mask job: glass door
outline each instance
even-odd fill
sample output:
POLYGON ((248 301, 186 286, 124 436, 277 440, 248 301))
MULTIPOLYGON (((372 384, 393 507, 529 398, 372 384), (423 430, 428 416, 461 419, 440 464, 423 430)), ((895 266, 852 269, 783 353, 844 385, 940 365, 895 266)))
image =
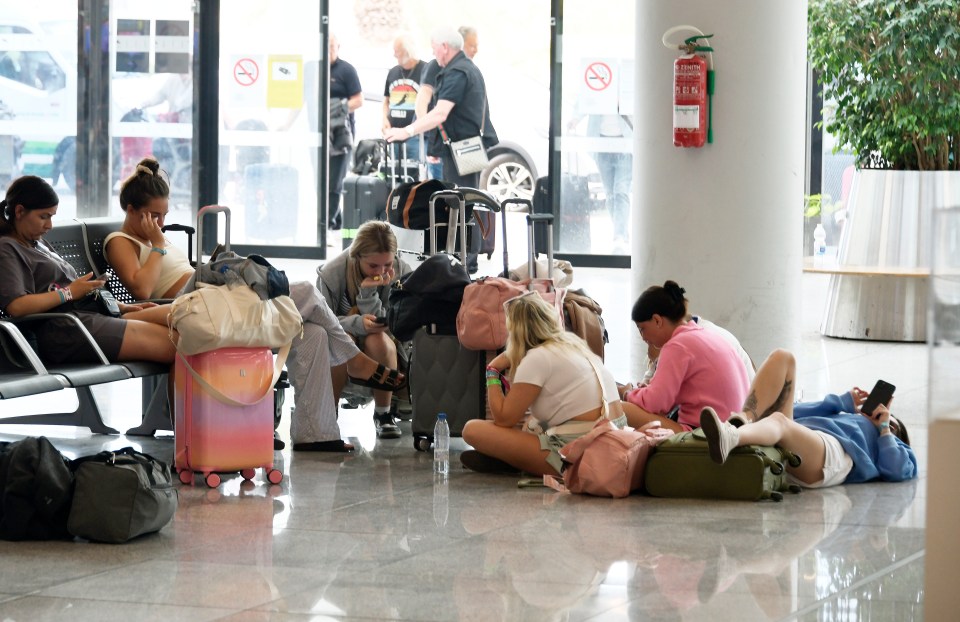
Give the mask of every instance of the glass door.
POLYGON ((322 80, 326 80, 326 56, 321 31, 321 4, 313 0, 290 0, 281 4, 267 0, 237 0, 221 4, 220 28, 219 91, 220 113, 218 170, 220 203, 232 207, 232 240, 244 245, 269 248, 260 252, 274 256, 287 255, 277 247, 300 247, 307 255, 319 257, 323 218, 318 218, 325 193, 317 191, 326 179, 318 179, 318 162, 322 162, 320 138, 326 115, 321 118, 322 80))
POLYGON ((565 255, 597 255, 597 260, 579 259, 579 265, 619 265, 613 258, 629 256, 633 191, 634 28, 635 3, 629 0, 602 0, 598 3, 567 0, 562 5, 562 44, 559 57, 560 91, 559 122, 554 124, 555 144, 553 156, 560 161, 550 167, 560 172, 559 201, 553 208, 557 210, 558 252, 565 255))

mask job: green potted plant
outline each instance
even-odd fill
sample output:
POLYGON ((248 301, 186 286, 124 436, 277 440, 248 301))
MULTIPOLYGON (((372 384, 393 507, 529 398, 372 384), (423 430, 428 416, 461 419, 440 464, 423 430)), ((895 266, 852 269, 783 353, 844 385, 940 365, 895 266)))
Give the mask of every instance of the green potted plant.
POLYGON ((832 118, 823 125, 837 140, 838 146, 846 146, 856 154, 860 168, 929 171, 960 171, 960 3, 956 0, 861 0, 810 0, 808 53, 811 65, 818 70, 826 94, 835 104, 832 118))
POLYGON ((810 0, 808 50, 811 66, 818 71, 824 90, 824 127, 836 140, 836 150, 853 152, 857 165, 844 207, 846 214, 821 332, 827 336, 882 340, 923 341, 926 337, 926 313, 929 285, 931 220, 936 209, 960 204, 960 0, 810 0))

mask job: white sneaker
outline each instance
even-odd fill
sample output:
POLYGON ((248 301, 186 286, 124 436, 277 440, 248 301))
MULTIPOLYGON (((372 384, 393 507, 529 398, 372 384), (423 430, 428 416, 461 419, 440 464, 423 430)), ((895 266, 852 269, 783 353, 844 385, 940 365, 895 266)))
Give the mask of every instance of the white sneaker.
POLYGON ((732 450, 737 446, 739 439, 739 430, 732 425, 721 421, 713 408, 707 407, 700 412, 700 425, 707 440, 711 458, 715 463, 723 464, 732 450))

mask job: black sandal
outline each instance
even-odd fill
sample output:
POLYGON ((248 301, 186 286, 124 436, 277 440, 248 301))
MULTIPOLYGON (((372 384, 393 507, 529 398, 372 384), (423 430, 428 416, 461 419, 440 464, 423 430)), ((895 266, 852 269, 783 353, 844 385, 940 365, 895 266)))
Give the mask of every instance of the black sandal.
POLYGON ((350 381, 355 384, 371 388, 376 390, 391 391, 397 391, 402 389, 407 385, 406 378, 402 376, 401 372, 395 369, 389 368, 382 364, 378 364, 376 370, 369 378, 364 379, 348 376, 350 381))

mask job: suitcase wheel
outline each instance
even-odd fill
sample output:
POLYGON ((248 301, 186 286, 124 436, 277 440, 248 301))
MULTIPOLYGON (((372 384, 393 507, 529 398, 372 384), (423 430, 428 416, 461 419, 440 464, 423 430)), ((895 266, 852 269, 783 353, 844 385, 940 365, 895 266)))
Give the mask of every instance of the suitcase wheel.
POLYGON ((267 473, 267 477, 268 481, 272 484, 278 484, 282 481, 283 477, 283 473, 277 469, 270 469, 267 473))
POLYGON ((220 476, 216 473, 210 473, 205 476, 204 480, 208 487, 213 488, 217 488, 221 484, 221 480, 220 476))
POLYGON ((783 498, 783 494, 775 491, 770 493, 770 499, 776 502, 780 502, 783 498))
POLYGON ((182 484, 193 484, 193 472, 187 469, 183 469, 178 472, 178 478, 182 484))
POLYGON ((255 477, 256 471, 254 468, 250 468, 246 469, 240 470, 240 474, 243 479, 249 481, 255 477))
POLYGON ((432 438, 425 435, 414 435, 414 448, 418 451, 427 452, 431 449, 432 445, 432 438))

